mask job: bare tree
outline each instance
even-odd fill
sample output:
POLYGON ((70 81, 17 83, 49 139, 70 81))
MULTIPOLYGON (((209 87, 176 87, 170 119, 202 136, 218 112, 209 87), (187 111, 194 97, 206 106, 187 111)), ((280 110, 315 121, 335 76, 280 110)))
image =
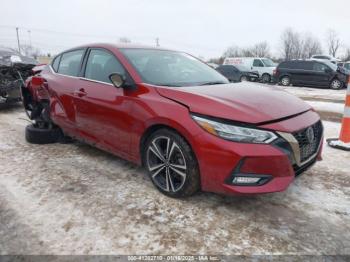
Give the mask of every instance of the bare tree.
POLYGON ((282 55, 285 60, 295 59, 299 59, 301 55, 301 50, 302 42, 299 33, 294 31, 292 28, 288 28, 286 29, 285 29, 281 36, 282 55))
POLYGON ((252 56, 257 57, 269 57, 270 55, 270 48, 267 42, 266 41, 255 44, 251 49, 250 47, 250 51, 252 55, 252 56))
POLYGON ((223 54, 223 57, 241 57, 239 56, 248 57, 269 57, 270 55, 270 50, 269 46, 267 42, 260 42, 251 47, 245 48, 241 48, 235 45, 231 46, 232 47, 227 48, 223 54))
POLYGON ((345 50, 344 55, 342 57, 342 61, 350 61, 350 47, 346 47, 345 50))
POLYGON ((320 41, 316 38, 310 34, 308 32, 303 38, 303 45, 302 49, 301 58, 305 59, 309 58, 313 55, 320 54, 322 53, 322 47, 320 41))
POLYGON ((22 45, 21 46, 21 50, 23 55, 30 57, 32 57, 36 59, 37 57, 42 55, 42 54, 41 50, 30 45, 26 45, 24 44, 22 45))
POLYGON ((228 47, 224 52, 222 56, 225 57, 237 57, 241 56, 242 52, 241 48, 237 47, 239 46, 233 45, 229 47, 228 47))
POLYGON ((120 43, 123 43, 128 44, 126 43, 131 43, 131 40, 129 38, 125 37, 120 37, 119 40, 120 43))
POLYGON ((320 41, 309 33, 305 34, 301 34, 298 32, 290 28, 288 28, 282 33, 281 37, 282 55, 285 60, 296 59, 304 59, 309 58, 313 55, 317 54, 322 53, 322 47, 320 41))
POLYGON ((337 32, 335 30, 331 29, 329 29, 326 34, 326 38, 328 49, 329 54, 333 56, 334 57, 336 57, 337 52, 340 47, 341 43, 340 39, 337 32))

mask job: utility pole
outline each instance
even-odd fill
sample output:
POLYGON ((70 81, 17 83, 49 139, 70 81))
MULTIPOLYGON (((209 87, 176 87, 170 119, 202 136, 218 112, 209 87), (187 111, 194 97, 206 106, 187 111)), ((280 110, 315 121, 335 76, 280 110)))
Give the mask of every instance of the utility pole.
POLYGON ((157 36, 156 41, 156 46, 159 47, 160 46, 159 43, 159 38, 157 36))
POLYGON ((19 34, 19 29, 17 26, 16 28, 17 39, 18 45, 18 49, 20 55, 21 53, 20 45, 19 34))
POLYGON ((30 48, 32 48, 31 34, 31 31, 29 30, 27 31, 29 35, 29 40, 30 48))

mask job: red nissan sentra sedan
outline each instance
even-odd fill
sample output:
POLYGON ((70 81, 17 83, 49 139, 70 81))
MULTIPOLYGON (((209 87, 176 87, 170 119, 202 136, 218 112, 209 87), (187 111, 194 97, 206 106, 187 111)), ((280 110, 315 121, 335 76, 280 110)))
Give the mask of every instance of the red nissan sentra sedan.
POLYGON ((26 81, 22 94, 26 111, 34 123, 26 127, 26 138, 28 142, 41 144, 56 142, 68 136, 90 144, 128 160, 143 165, 147 170, 153 183, 158 190, 171 197, 182 197, 191 195, 200 190, 228 194, 252 194, 284 191, 299 173, 303 172, 321 158, 321 150, 323 138, 323 128, 318 114, 307 104, 295 97, 274 87, 262 87, 256 84, 242 83, 230 84, 227 79, 201 61, 185 53, 157 48, 128 46, 119 46, 111 44, 92 44, 71 49, 56 56, 51 64, 26 81))

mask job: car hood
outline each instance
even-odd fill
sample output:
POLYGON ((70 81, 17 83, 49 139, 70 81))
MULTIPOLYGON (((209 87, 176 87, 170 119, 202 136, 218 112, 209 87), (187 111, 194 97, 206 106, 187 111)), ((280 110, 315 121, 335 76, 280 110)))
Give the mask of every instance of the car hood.
POLYGON ((242 122, 256 124, 267 122, 289 117, 309 110, 312 108, 300 99, 276 87, 269 87, 247 82, 233 84, 227 84, 204 86, 199 86, 175 88, 162 87, 156 88, 160 95, 171 100, 175 101, 188 107, 191 112, 226 119, 242 122))

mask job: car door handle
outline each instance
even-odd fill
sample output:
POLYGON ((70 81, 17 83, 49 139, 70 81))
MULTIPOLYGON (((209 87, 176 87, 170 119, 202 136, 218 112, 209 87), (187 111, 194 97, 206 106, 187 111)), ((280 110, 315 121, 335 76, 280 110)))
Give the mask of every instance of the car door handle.
POLYGON ((83 88, 80 89, 76 91, 74 91, 74 95, 80 97, 86 96, 87 94, 83 88))

